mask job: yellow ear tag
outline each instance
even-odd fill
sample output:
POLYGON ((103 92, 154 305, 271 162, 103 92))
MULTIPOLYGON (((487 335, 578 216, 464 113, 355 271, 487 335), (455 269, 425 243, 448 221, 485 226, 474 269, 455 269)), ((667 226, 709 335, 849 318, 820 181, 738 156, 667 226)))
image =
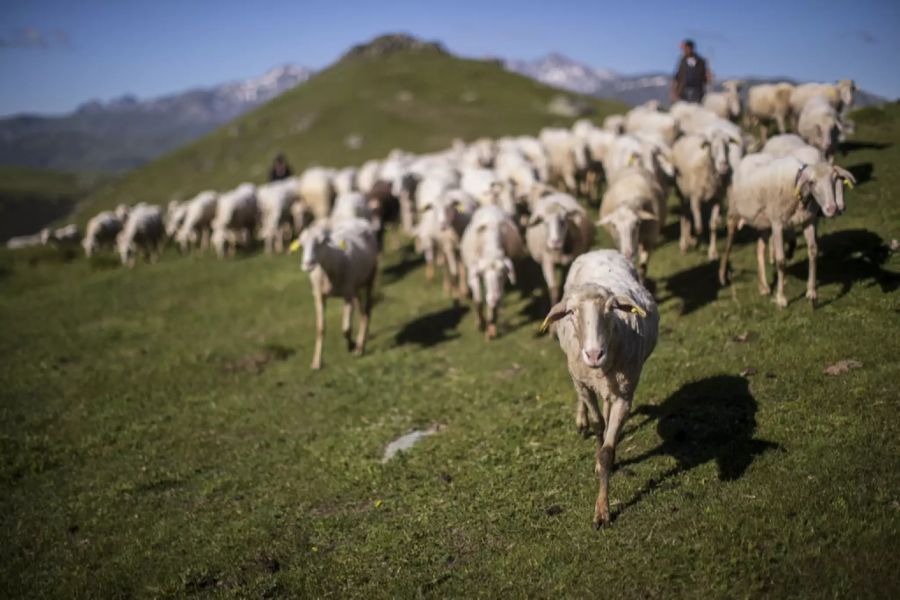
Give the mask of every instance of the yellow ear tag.
POLYGON ((843 182, 850 190, 854 189, 854 187, 853 183, 849 180, 848 179, 844 179, 843 182))
POLYGON ((647 316, 646 312, 642 309, 641 308, 636 306, 632 306, 631 309, 631 313, 636 314, 641 317, 644 318, 647 316))
POLYGON ((802 195, 800 187, 796 187, 794 191, 797 199, 801 199, 802 195))
POLYGON ((289 253, 293 253, 297 251, 301 248, 301 244, 299 239, 296 239, 290 244, 289 249, 289 253))
POLYGON ((340 249, 346 251, 347 249, 347 242, 344 240, 340 240, 339 245, 340 249))
POLYGON ((632 166, 633 166, 636 160, 635 156, 634 155, 630 155, 628 161, 627 166, 631 167, 632 166))

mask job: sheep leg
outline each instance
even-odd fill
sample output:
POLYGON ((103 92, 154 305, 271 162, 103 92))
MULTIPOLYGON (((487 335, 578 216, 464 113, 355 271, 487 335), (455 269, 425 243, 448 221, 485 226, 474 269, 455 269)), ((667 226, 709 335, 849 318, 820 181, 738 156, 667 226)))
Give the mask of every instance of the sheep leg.
POLYGON ((477 327, 479 331, 484 331, 486 328, 486 323, 484 313, 484 304, 482 294, 480 278, 474 273, 469 283, 472 295, 472 298, 475 305, 477 320, 477 327))
POLYGON ((776 120, 780 135, 781 134, 785 134, 786 130, 785 116, 783 114, 779 114, 775 116, 776 120))
POLYGON ((784 293, 784 279, 785 261, 784 250, 783 229, 781 225, 773 223, 772 232, 772 242, 775 247, 775 252, 777 279, 777 284, 775 302, 781 309, 787 306, 787 300, 784 293))
POLYGON ((353 352, 356 347, 352 338, 352 331, 351 322, 354 309, 354 305, 358 303, 358 301, 355 297, 350 299, 345 299, 342 316, 342 333, 347 345, 348 352, 353 352))
POLYGON ((469 289, 468 285, 465 265, 460 261, 458 264, 458 273, 459 299, 461 300, 469 294, 469 289))
POLYGON ((429 239, 423 250, 426 263, 426 269, 425 273, 427 282, 432 282, 434 275, 434 252, 433 245, 429 239))
POLYGON ((719 203, 714 203, 712 206, 709 224, 710 234, 710 239, 708 253, 708 258, 711 262, 718 258, 717 245, 717 229, 720 223, 720 212, 721 208, 719 203))
POLYGON ((757 239, 758 287, 760 295, 768 295, 772 292, 767 281, 767 277, 765 257, 765 251, 767 239, 768 236, 762 235, 757 239))
POLYGON ((542 262, 542 267, 543 275, 548 287, 550 302, 551 306, 555 305, 559 300, 560 291, 556 276, 555 264, 547 257, 542 262))
POLYGON ((720 284, 723 286, 727 284, 727 279, 728 261, 733 244, 735 234, 737 230, 737 220, 730 217, 727 221, 727 231, 725 249, 720 261, 719 276, 720 284))
MULTIPOLYGON (((690 199, 690 208, 693 220, 694 232, 695 236, 701 236, 703 232, 702 205, 701 197, 695 196, 690 199)), ((694 244, 697 242, 694 239, 694 244)))
POLYGON ((816 275, 817 246, 816 231, 816 224, 813 222, 804 228, 804 235, 807 243, 808 261, 808 274, 806 298, 810 301, 814 308, 817 302, 816 275))
POLYGON ((615 449, 621 429, 630 412, 630 400, 618 397, 611 402, 611 408, 603 437, 597 436, 596 466, 599 482, 599 491, 595 506, 594 524, 597 529, 610 523, 608 492, 609 488, 609 479, 615 460, 615 449))
POLYGON ((489 341, 497 337, 497 330, 496 323, 498 316, 498 311, 499 307, 489 305, 487 308, 487 326, 485 336, 486 340, 489 341))
POLYGON ((320 369, 322 365, 322 349, 325 330, 325 306, 324 297, 318 291, 314 291, 314 300, 316 316, 316 336, 314 354, 310 369, 316 370, 320 369))
POLYGON ((648 268, 649 252, 644 245, 645 244, 639 242, 638 247, 638 269, 639 281, 643 284, 645 281, 648 268))
MULTIPOLYGON (((592 390, 578 380, 573 377, 573 381, 576 392, 576 415, 575 420, 576 430, 582 435, 587 436, 590 432, 590 428, 591 424, 588 415, 588 408, 592 401, 596 407, 596 397, 592 395, 592 390)), ((597 437, 602 436, 602 424, 599 424, 600 430, 596 433, 597 437)), ((599 413, 595 412, 596 416, 595 423, 599 423, 599 413)))

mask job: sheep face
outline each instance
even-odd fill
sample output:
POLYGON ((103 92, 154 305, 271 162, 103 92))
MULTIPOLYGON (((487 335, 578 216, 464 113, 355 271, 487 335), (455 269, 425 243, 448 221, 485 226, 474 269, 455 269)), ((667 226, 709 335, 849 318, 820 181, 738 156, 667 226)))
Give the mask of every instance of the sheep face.
POLYGON ((329 231, 323 227, 312 227, 304 230, 299 239, 300 244, 303 250, 302 254, 301 265, 302 270, 306 272, 312 271, 318 264, 322 248, 329 243, 330 239, 329 231))
POLYGON ((528 225, 530 227, 544 225, 546 233, 546 246, 547 250, 554 252, 562 251, 566 237, 569 214, 561 210, 557 210, 543 214, 536 214, 530 221, 528 225))
POLYGON ((636 212, 625 207, 620 207, 601 219, 599 224, 605 226, 614 240, 620 253, 629 260, 633 260, 638 246, 641 221, 656 220, 656 216, 651 213, 642 210, 636 212))
POLYGON ((476 268, 476 276, 480 277, 484 282, 486 304, 492 308, 498 306, 503 295, 505 284, 507 278, 513 286, 515 283, 514 267, 510 259, 506 257, 498 257, 494 258, 486 258, 479 261, 476 268))
POLYGON ((852 174, 840 167, 836 167, 824 162, 806 166, 798 172, 795 190, 798 197, 805 198, 812 197, 820 208, 823 215, 827 217, 832 217, 844 211, 843 186, 846 181, 848 185, 853 185, 855 180, 852 174))
POLYGON ((567 318, 572 320, 573 330, 580 348, 580 359, 587 368, 605 370, 609 363, 609 351, 614 332, 614 323, 617 311, 621 313, 633 313, 644 316, 644 311, 635 305, 626 297, 613 295, 607 288, 596 284, 584 284, 568 290, 566 297, 551 309, 542 326, 543 330, 551 323, 567 318))

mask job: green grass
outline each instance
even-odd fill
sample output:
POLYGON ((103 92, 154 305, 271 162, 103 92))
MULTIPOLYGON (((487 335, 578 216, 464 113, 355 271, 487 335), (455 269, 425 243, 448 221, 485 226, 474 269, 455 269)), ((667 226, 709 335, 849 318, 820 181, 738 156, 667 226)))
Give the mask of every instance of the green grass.
POLYGON ((420 153, 447 148, 456 136, 469 141, 478 137, 536 133, 542 126, 571 124, 572 119, 551 115, 546 108, 552 98, 561 95, 572 96, 595 108, 600 117, 625 107, 620 103, 572 95, 509 72, 497 63, 463 59, 441 54, 408 51, 377 58, 358 58, 341 61, 294 89, 211 134, 130 173, 122 179, 96 192, 78 209, 81 221, 103 208, 109 208, 120 202, 148 201, 162 204, 174 197, 187 197, 205 188, 228 189, 243 181, 264 182, 276 152, 284 151, 296 172, 313 164, 333 166, 361 165, 367 159, 384 157, 394 147, 420 153), (362 136, 362 146, 354 151, 345 141, 352 135, 362 136))
POLYGON ((383 261, 369 353, 355 360, 340 347, 339 304, 330 302, 324 371, 308 371, 314 335, 310 288, 294 257, 246 256, 233 261, 168 255, 159 263, 124 271, 109 261, 64 260, 45 250, 0 254, 0 481, 0 578, 7 597, 526 597, 897 597, 900 592, 900 426, 898 422, 898 257, 888 247, 900 222, 900 106, 857 114, 859 144, 839 161, 861 176, 844 216, 821 227, 820 308, 812 311, 804 300, 805 253, 802 247, 791 262, 787 291, 792 304, 782 312, 756 293, 753 243, 737 246, 734 285, 720 291, 702 253, 678 254, 674 222, 649 268, 661 302, 661 339, 646 367, 610 486, 614 525, 600 533, 591 528, 594 497, 593 444, 574 433, 572 389, 561 352, 551 339, 535 337, 534 298, 513 291, 505 298, 500 339, 488 345, 476 331, 472 312, 458 315, 418 265, 406 263, 394 237, 383 261), (434 423, 446 427, 387 465, 379 461, 386 444, 403 433, 434 423), (864 366, 833 378, 822 373, 826 365, 851 357, 864 366))
POLYGON ((85 197, 103 181, 104 177, 96 174, 82 174, 70 172, 10 166, 0 166, 0 242, 14 236, 34 233, 49 223, 67 215, 79 200, 85 197))

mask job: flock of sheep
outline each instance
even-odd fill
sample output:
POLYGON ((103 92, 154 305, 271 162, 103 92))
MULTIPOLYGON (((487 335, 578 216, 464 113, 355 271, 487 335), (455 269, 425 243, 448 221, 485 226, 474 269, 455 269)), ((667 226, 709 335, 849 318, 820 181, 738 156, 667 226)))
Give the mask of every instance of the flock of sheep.
MULTIPOLYGON (((133 264, 138 253, 152 259, 170 238, 185 252, 212 245, 221 258, 258 238, 268 253, 302 249, 301 268, 310 275, 316 310, 316 338, 312 369, 322 367, 325 299, 330 296, 344 299, 342 330, 350 351, 364 352, 384 227, 395 221, 425 259, 428 279, 441 267, 445 292, 458 301, 471 296, 479 324, 488 339, 497 336, 497 315, 507 282, 515 283, 517 262, 529 256, 541 266, 551 307, 542 327, 557 336, 577 391, 576 427, 597 437, 596 471, 601 482, 593 522, 598 527, 609 523, 608 483, 619 433, 628 414, 643 365, 657 343, 659 315, 655 300, 643 285, 649 260, 666 219, 667 197, 672 188, 681 201, 680 248, 684 253, 709 234, 708 258, 717 259, 716 237, 723 201, 727 201, 727 238, 719 269, 722 284, 727 283, 729 254, 736 229, 746 224, 758 232, 759 291, 770 294, 766 273, 766 244, 777 269, 776 304, 784 308, 784 242, 798 228, 805 234, 810 268, 806 297, 816 302, 816 223, 820 215, 830 219, 844 211, 843 185, 855 183, 851 173, 831 163, 837 144, 851 126, 844 116, 853 101, 854 83, 752 86, 744 112, 738 82, 725 82, 722 92, 709 94, 702 105, 677 102, 666 112, 653 102, 605 119, 601 127, 585 119, 568 128, 545 128, 537 135, 457 142, 444 151, 416 156, 396 149, 384 159, 338 170, 313 166, 298 177, 256 186, 246 183, 222 194, 206 190, 185 203, 171 202, 167 209, 145 204, 100 213, 90 220, 82 244, 89 257, 105 246, 116 248, 123 263, 133 264), (783 134, 759 142, 736 124, 744 116, 749 127, 774 121, 783 134), (607 228, 617 249, 592 250, 596 225, 607 228), (575 196, 597 197, 603 189, 599 212, 593 217, 575 196), (351 336, 353 310, 360 310, 357 338, 351 336), (562 290, 559 271, 567 271, 562 290), (783 133, 790 123, 797 134, 783 133)), ((46 234, 61 239, 73 232, 69 229, 46 234)))

